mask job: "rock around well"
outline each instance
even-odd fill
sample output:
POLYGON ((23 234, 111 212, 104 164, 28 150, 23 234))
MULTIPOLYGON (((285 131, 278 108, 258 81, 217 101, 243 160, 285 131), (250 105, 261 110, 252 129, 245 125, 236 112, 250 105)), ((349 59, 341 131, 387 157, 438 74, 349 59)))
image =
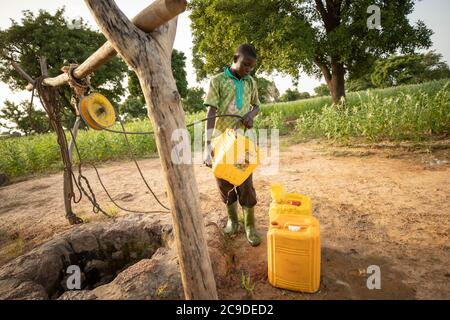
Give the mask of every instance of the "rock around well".
MULTIPOLYGON (((176 249, 174 243, 170 216, 157 217, 142 215, 129 215, 109 222, 81 225, 59 235, 52 240, 3 266, 0 270, 0 299, 180 299, 184 298, 176 249), (67 272, 69 266, 78 266, 81 272, 81 290, 68 290, 67 281, 71 274, 67 272)), ((213 226, 206 227, 210 255, 218 286, 225 285, 229 277, 232 260, 224 248, 220 229, 213 226)))

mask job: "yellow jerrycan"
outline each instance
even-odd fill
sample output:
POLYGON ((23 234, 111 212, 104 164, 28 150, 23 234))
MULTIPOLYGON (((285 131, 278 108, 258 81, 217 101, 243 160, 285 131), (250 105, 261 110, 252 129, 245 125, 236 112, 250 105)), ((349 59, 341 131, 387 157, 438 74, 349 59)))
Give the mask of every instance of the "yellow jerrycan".
POLYGON ((320 285, 321 249, 320 251, 320 227, 319 222, 311 213, 311 202, 309 197, 302 195, 285 193, 281 185, 273 185, 271 191, 273 200, 270 209, 270 219, 269 230, 267 234, 268 266, 268 274, 269 282, 275 287, 296 291, 311 293, 315 292, 319 289, 320 285))
POLYGON ((312 215, 312 206, 310 197, 302 194, 294 193, 286 193, 282 185, 280 184, 271 184, 271 192, 272 202, 270 206, 269 213, 270 220, 275 219, 279 214, 288 215, 312 215))
POLYGON ((257 168, 260 163, 260 158, 259 149, 249 138, 240 134, 235 130, 231 129, 227 129, 221 135, 211 141, 214 155, 213 165, 212 165, 213 173, 216 177, 227 181, 236 186, 240 186, 252 173, 257 168))

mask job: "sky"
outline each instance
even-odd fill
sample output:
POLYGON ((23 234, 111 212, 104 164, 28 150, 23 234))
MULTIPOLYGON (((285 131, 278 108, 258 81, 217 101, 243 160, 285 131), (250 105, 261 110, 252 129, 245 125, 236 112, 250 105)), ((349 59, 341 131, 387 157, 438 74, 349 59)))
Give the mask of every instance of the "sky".
MULTIPOLYGON (((0 29, 5 29, 11 26, 11 19, 18 21, 21 19, 23 10, 28 10, 36 12, 40 9, 44 9, 52 13, 58 8, 66 6, 66 16, 70 18, 76 18, 83 17, 90 25, 94 29, 98 29, 96 24, 83 0, 23 0, 10 2, 5 0, 0 0, 1 7, 0 18, 0 29)), ((450 13, 450 1, 446 0, 423 0, 416 3, 415 10, 409 17, 411 21, 415 22, 419 20, 424 21, 426 25, 434 31, 432 38, 433 44, 432 48, 443 55, 445 61, 450 62, 450 45, 448 32, 450 31, 450 20, 448 16, 450 13)), ((207 88, 207 81, 198 84, 196 80, 195 72, 192 66, 192 36, 190 26, 189 12, 186 12, 180 15, 174 48, 184 52, 187 57, 186 65, 189 87, 200 86, 207 88)), ((131 18, 151 3, 151 0, 116 0, 117 4, 126 15, 131 18)), ((26 92, 11 92, 6 84, 0 82, 0 105, 7 99, 17 102, 30 99, 30 93, 26 92)), ((298 89, 303 92, 304 91, 314 94, 314 88, 324 82, 323 79, 319 80, 303 74, 300 79, 298 89)), ((291 77, 273 74, 268 77, 274 82, 281 93, 293 87, 291 77)))

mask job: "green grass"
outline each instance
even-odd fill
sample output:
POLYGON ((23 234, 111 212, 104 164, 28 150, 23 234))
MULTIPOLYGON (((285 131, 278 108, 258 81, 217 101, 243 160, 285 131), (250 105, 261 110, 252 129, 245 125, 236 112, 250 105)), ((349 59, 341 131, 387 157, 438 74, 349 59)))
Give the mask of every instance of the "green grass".
MULTIPOLYGON (((369 141, 392 140, 421 140, 450 133, 450 80, 441 80, 422 84, 364 91, 348 94, 346 106, 335 107, 331 105, 331 97, 319 97, 287 103, 267 104, 262 106, 260 115, 255 119, 255 128, 279 128, 281 135, 294 134, 302 141, 309 138, 322 137, 333 139, 345 139, 351 137, 363 137, 369 141)), ((19 138, 0 139, 0 172, 8 175, 11 179, 58 171, 63 168, 55 135, 53 133, 19 138)), ((77 140, 83 161, 96 163, 112 160, 129 159, 129 153, 123 135, 110 133, 105 131, 80 130, 77 140)), ((139 158, 153 157, 157 155, 156 143, 153 135, 130 135, 129 139, 134 154, 139 158)), ((128 122, 125 127, 129 131, 153 131, 149 120, 128 122)), ((188 124, 205 117, 205 111, 186 115, 186 123, 188 124)), ((189 129, 192 139, 194 130, 191 126, 189 129)), ((74 163, 79 163, 75 152, 74 163)), ((116 125, 113 129, 120 130, 120 125, 116 125)), ((68 141, 71 134, 67 134, 68 141)))
MULTIPOLYGON (((431 120, 441 121, 441 129, 449 131, 448 112, 445 116, 445 109, 449 110, 448 94, 450 90, 449 79, 445 79, 416 85, 412 85, 381 89, 376 89, 358 92, 347 93, 346 103, 349 108, 356 107, 355 112, 362 112, 369 116, 369 110, 378 113, 372 120, 376 123, 387 121, 394 123, 398 120, 406 121, 412 121, 410 126, 416 126, 416 121, 423 121, 425 115, 421 115, 422 119, 415 117, 413 113, 417 111, 421 113, 424 108, 431 112, 431 117, 439 117, 431 120), (410 105, 417 102, 424 103, 429 102, 425 107, 409 108, 403 112, 404 104, 410 105), (385 106, 389 106, 391 112, 380 117, 385 106), (394 105, 397 101, 390 98, 399 98, 399 105, 394 105), (396 116, 391 119, 386 119, 386 116, 396 116), (440 93, 440 97, 434 97, 440 93), (412 97, 408 101, 406 97, 412 97)), ((342 137, 347 134, 360 136, 359 132, 349 132, 345 130, 335 133, 330 125, 324 127, 323 123, 330 110, 332 103, 331 97, 317 97, 309 99, 301 100, 293 102, 279 103, 263 105, 261 109, 261 115, 254 124, 256 128, 274 128, 279 129, 281 135, 289 134, 296 128, 299 135, 303 137, 342 137)), ((400 139, 401 134, 390 135, 380 131, 378 135, 361 135, 372 139, 400 139)), ((349 124, 345 122, 345 115, 337 115, 327 120, 336 121, 336 126, 341 127, 349 124)), ((350 121, 362 121, 364 117, 354 117, 350 121)), ((411 137, 411 133, 406 133, 405 138, 411 137)), ((419 131, 415 138, 422 135, 419 131)), ((423 134, 423 138, 429 135, 423 134)), ((361 123, 356 122, 355 126, 361 123)))
POLYGON ((296 125, 296 130, 301 137, 325 137, 331 139, 347 139, 351 137, 361 137, 373 142, 382 140, 395 141, 407 140, 420 141, 442 135, 447 135, 450 131, 450 80, 429 83, 424 85, 406 86, 395 89, 375 90, 359 93, 350 94, 345 105, 332 106, 331 104, 325 105, 320 111, 310 110, 299 115, 296 125))
MULTIPOLYGON (((55 134, 51 133, 49 134, 37 135, 25 137, 8 139, 0 141, 0 172, 4 172, 11 178, 16 178, 35 174, 58 171, 63 168, 60 153, 55 134)), ((80 130, 77 139, 77 144, 79 148, 82 159, 86 162, 101 162, 111 160, 116 160, 130 157, 124 136, 104 131, 86 130, 80 130)), ((129 140, 133 152, 138 158, 148 157, 156 155, 156 144, 153 135, 130 135, 129 140)), ((126 124, 126 131, 151 131, 152 129, 149 121, 138 121, 126 124)), ((78 164, 79 160, 75 150, 74 151, 74 163, 78 164)), ((66 136, 68 143, 70 140, 70 133, 66 132, 66 136)), ((111 129, 121 130, 120 124, 111 129)))
POLYGON ((253 295, 255 284, 251 282, 250 274, 246 275, 243 270, 241 274, 241 287, 246 290, 249 294, 253 295))

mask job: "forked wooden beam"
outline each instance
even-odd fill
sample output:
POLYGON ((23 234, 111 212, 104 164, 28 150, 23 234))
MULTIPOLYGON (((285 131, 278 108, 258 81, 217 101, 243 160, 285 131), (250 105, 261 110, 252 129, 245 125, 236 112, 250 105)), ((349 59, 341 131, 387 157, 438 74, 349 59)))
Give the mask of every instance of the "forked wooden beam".
MULTIPOLYGON (((192 163, 183 163, 181 156, 174 152, 179 141, 175 141, 171 138, 175 130, 186 129, 184 113, 181 104, 181 99, 176 86, 171 67, 171 54, 176 33, 177 19, 173 19, 162 27, 157 29, 149 35, 142 32, 122 13, 113 0, 85 0, 102 32, 127 63, 136 73, 139 79, 147 105, 149 116, 155 130, 155 140, 158 148, 165 185, 172 214, 175 240, 177 247, 181 276, 186 299, 201 299, 205 300, 218 299, 216 286, 207 244, 206 242, 204 221, 200 206, 199 194, 192 163)), ((175 16, 179 9, 186 6, 186 0, 168 1, 164 3, 178 2, 179 6, 174 6, 174 11, 170 16, 175 16)))

